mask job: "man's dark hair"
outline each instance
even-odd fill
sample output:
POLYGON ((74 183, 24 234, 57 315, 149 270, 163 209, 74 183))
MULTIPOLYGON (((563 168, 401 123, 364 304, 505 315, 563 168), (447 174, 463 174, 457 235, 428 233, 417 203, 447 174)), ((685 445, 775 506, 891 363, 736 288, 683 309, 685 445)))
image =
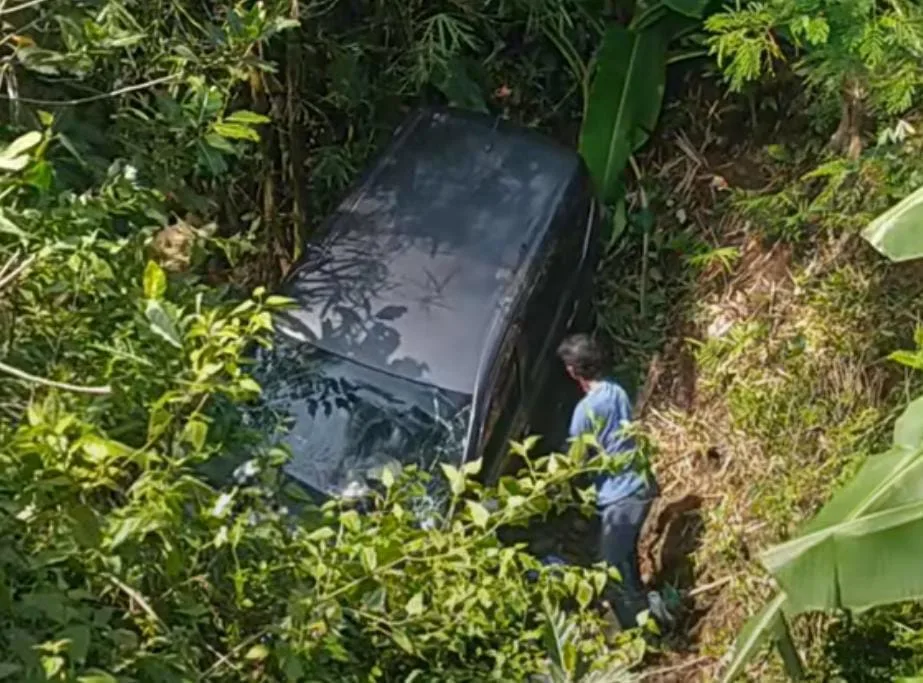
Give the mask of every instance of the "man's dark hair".
POLYGON ((562 341, 557 350, 557 354, 566 366, 570 367, 580 379, 591 381, 604 379, 610 371, 610 357, 605 346, 597 339, 587 334, 575 334, 567 337, 562 341))

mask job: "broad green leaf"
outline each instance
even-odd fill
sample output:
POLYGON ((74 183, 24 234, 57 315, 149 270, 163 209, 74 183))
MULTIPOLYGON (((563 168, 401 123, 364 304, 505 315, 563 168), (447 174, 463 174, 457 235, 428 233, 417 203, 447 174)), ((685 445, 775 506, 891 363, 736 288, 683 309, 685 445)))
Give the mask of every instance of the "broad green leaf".
POLYGON ((730 658, 723 671, 719 683, 730 683, 743 674, 748 664, 774 634, 780 622, 784 620, 782 610, 786 600, 785 593, 780 593, 746 623, 737 638, 730 653, 730 658))
POLYGON ((456 496, 461 495, 465 489, 466 483, 464 475, 455 467, 446 463, 441 463, 440 466, 447 479, 449 481, 452 493, 456 496))
POLYGON ((0 680, 3 680, 21 672, 22 668, 19 664, 0 662, 0 680))
POLYGON ((702 17, 710 0, 663 0, 664 5, 676 12, 689 17, 698 19, 702 17))
POLYGON ((366 571, 370 573, 376 569, 378 562, 377 554, 375 548, 367 546, 361 549, 360 555, 362 564, 366 571))
POLYGON ((405 632, 399 629, 393 629, 391 635, 394 642, 403 650, 409 654, 414 654, 415 651, 412 642, 405 632))
POLYGON ((5 215, 5 213, 0 209, 0 233, 10 234, 21 239, 28 239, 29 235, 5 215))
POLYGON ((472 76, 472 68, 468 62, 459 58, 453 58, 437 69, 431 80, 432 84, 442 92, 451 106, 487 113, 488 109, 484 99, 483 88, 472 76))
POLYGON ((919 188, 905 199, 873 220, 862 233, 863 238, 882 254, 891 260, 897 262, 923 257, 923 188, 919 188))
POLYGON ((160 299, 166 291, 167 283, 166 275, 162 268, 155 261, 151 260, 146 265, 143 278, 143 284, 144 294, 147 299, 160 299))
POLYGON ((36 163, 25 173, 23 178, 24 182, 33 187, 41 192, 46 192, 50 190, 53 182, 54 174, 52 165, 43 160, 36 163))
POLYGON ((582 579, 577 585, 576 595, 575 596, 581 608, 584 609, 589 605, 592 600, 594 592, 590 583, 582 579))
POLYGON ((464 463, 462 470, 466 476, 475 476, 481 472, 483 460, 480 458, 464 463))
POLYGON ((490 514, 484 506, 474 501, 467 501, 466 504, 475 526, 482 529, 486 527, 489 521, 490 514))
POLYGON ((23 156, 8 158, 0 157, 0 170, 4 171, 15 172, 23 170, 29 163, 30 159, 28 156, 23 155, 23 156))
POLYGON ((12 143, 2 150, 0 150, 0 160, 7 160, 21 156, 25 154, 41 143, 43 136, 40 132, 35 131, 31 131, 15 139, 12 143))
POLYGON ((422 592, 416 594, 410 599, 405 607, 406 612, 411 616, 416 616, 422 613, 424 608, 424 601, 422 592))
POLYGON ((612 25, 607 30, 597 57, 597 65, 580 137, 580 151, 593 177, 600 195, 607 204, 614 203, 618 195, 622 174, 633 151, 646 140, 647 132, 653 129, 658 119, 665 86, 667 43, 666 34, 656 25, 639 33, 617 25, 612 25))
POLYGON ((197 452, 202 450, 206 442, 208 431, 208 425, 203 421, 199 419, 194 419, 186 423, 183 432, 183 440, 191 445, 197 452))
POLYGON ((59 637, 64 640, 70 641, 68 647, 68 652, 71 659, 80 663, 85 661, 90 646, 91 634, 89 626, 85 624, 75 624, 65 629, 60 633, 59 637))
POLYGON ((923 395, 911 403, 900 417, 896 420, 894 431, 894 445, 911 449, 923 447, 923 395))
POLYGON ((314 542, 321 542, 327 540, 336 536, 336 532, 330 527, 320 527, 311 532, 307 537, 308 540, 314 542))
POLYGON ((238 110, 225 117, 225 121, 240 123, 247 125, 258 125, 268 123, 272 120, 264 115, 245 110, 238 110))
POLYGON ((81 504, 71 505, 68 511, 68 515, 71 519, 73 523, 72 532, 76 541, 82 546, 88 548, 97 547, 101 541, 101 532, 98 518, 92 508, 86 505, 81 504))
POLYGON ((172 345, 178 348, 182 348, 182 342, 179 333, 175 324, 171 317, 158 301, 153 300, 149 300, 146 307, 145 314, 150 324, 150 330, 172 345))
POLYGON ((245 655, 245 660, 258 661, 266 659, 270 653, 268 647, 262 644, 256 644, 247 651, 245 655))
POLYGON ((878 605, 923 598, 923 574, 920 570, 920 552, 917 541, 923 533, 923 500, 874 513, 861 515, 773 548, 763 555, 763 562, 787 592, 791 610, 796 612, 837 609, 863 610, 878 605))
POLYGON ((234 139, 247 140, 257 142, 260 140, 259 133, 248 125, 244 125, 239 123, 225 122, 214 124, 213 129, 217 134, 225 138, 234 139))
POLYGON ((870 458, 853 480, 830 501, 806 527, 803 534, 766 552, 762 560, 788 595, 788 609, 792 612, 841 608, 861 610, 876 605, 923 597, 923 572, 919 572, 919 554, 917 540, 923 531, 923 448, 911 449, 898 446, 887 453, 870 458))
POLYGON ((78 683, 118 683, 118 679, 110 674, 103 671, 95 670, 91 670, 90 672, 77 678, 78 683))
POLYGON ((574 673, 576 661, 576 653, 574 645, 575 634, 575 625, 569 621, 563 612, 549 604, 546 600, 543 606, 544 616, 544 624, 542 635, 546 651, 552 664, 560 668, 562 672, 570 678, 574 673))
POLYGON ((914 369, 923 370, 923 352, 919 351, 898 350, 889 354, 888 359, 914 369))

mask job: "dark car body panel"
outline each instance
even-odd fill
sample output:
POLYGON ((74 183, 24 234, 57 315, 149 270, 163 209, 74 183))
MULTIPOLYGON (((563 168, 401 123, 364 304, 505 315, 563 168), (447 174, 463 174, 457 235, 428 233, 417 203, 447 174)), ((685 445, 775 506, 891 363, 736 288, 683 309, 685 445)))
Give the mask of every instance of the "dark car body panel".
MULTIPOLYGON (((418 111, 402 127, 379 159, 348 194, 284 282, 280 292, 296 300, 295 308, 277 317, 280 350, 262 363, 267 400, 282 408, 295 423, 288 439, 295 456, 285 472, 305 485, 331 494, 342 493, 346 479, 361 475, 364 465, 355 449, 350 406, 335 400, 318 414, 318 398, 296 388, 323 386, 299 375, 296 361, 283 359, 300 345, 317 347, 337 365, 356 364, 345 376, 377 378, 388 401, 367 392, 364 411, 397 404, 426 414, 420 397, 438 390, 448 397, 446 405, 464 409, 466 428, 462 447, 445 456, 460 461, 485 457, 484 478, 493 480, 507 468, 507 443, 529 426, 546 434, 553 448, 564 438, 572 393, 553 351, 561 336, 586 314, 598 240, 599 215, 588 175, 577 153, 536 134, 491 117, 442 109, 418 111)), ((392 443, 428 443, 422 430, 412 427, 392 443)), ((325 367, 318 375, 329 379, 345 373, 325 367)), ((381 464, 380 454, 369 454, 367 470, 381 464)))

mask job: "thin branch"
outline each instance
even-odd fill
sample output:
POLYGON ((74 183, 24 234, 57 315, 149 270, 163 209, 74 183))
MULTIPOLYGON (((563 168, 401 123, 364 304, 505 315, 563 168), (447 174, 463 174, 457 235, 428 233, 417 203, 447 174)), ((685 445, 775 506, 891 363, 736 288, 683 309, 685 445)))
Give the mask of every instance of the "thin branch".
POLYGON ((1 362, 0 363, 0 372, 6 373, 24 381, 69 391, 97 395, 107 395, 112 393, 111 386, 83 386, 70 384, 51 380, 30 374, 1 362))
POLYGON ((7 9, 0 8, 0 16, 5 16, 43 3, 47 0, 30 0, 21 4, 13 6, 7 9))
POLYGON ((21 263, 8 274, 5 274, 7 268, 15 258, 7 262, 0 273, 0 291, 2 291, 5 287, 19 276, 35 259, 35 255, 33 254, 21 263))
POLYGON ((263 630, 246 638, 229 652, 221 657, 200 676, 198 680, 205 680, 209 678, 217 671, 230 662, 230 660, 242 651, 243 649, 252 644, 268 633, 268 630, 263 630))
POLYGON ((113 575, 106 577, 117 587, 129 596, 132 601, 138 604, 141 609, 164 630, 168 630, 166 625, 161 618, 144 597, 136 590, 129 586, 113 575))
POLYGON ((736 576, 730 575, 723 578, 693 589, 687 593, 688 597, 693 597, 700 594, 722 587, 733 580, 736 576))
POLYGON ((20 252, 17 250, 3 265, 0 269, 0 278, 2 278, 7 272, 15 263, 20 257, 20 252))
POLYGON ((8 100, 21 103, 43 106, 73 106, 120 96, 128 93, 147 89, 165 83, 177 80, 182 75, 174 74, 155 79, 142 83, 124 87, 113 91, 76 99, 58 101, 6 95, 0 94, 0 99, 8 100))

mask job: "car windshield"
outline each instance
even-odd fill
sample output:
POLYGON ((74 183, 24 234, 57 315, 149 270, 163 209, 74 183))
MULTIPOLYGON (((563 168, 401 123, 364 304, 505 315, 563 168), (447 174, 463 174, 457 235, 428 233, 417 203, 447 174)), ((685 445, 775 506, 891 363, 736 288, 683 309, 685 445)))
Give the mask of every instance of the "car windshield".
POLYGON ((282 428, 283 438, 291 448, 293 456, 285 467, 286 473, 302 484, 322 494, 347 496, 361 494, 370 478, 377 478, 383 468, 415 464, 430 469, 435 462, 461 462, 464 456, 470 397, 395 376, 321 350, 310 344, 279 335, 272 350, 260 354, 255 374, 264 391, 258 411, 261 420, 270 420, 282 428))

